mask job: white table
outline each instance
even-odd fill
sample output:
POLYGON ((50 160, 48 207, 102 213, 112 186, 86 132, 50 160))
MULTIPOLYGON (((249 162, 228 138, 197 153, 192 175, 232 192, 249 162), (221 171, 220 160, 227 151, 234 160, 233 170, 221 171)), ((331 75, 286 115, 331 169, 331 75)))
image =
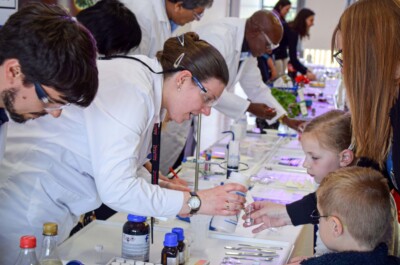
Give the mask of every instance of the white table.
MULTIPOLYGON (((284 248, 279 253, 279 257, 270 262, 262 262, 261 265, 267 264, 276 265, 286 264, 287 260, 291 257, 302 255, 312 255, 313 230, 311 225, 303 226, 288 226, 271 230, 265 230, 257 234, 251 234, 251 228, 245 229, 240 221, 234 234, 227 234, 210 231, 202 243, 202 247, 196 246, 196 251, 192 252, 188 265, 194 264, 201 259, 207 259, 212 264, 220 264, 225 254, 224 246, 236 246, 240 243, 268 246, 278 246, 284 248)), ((118 213, 106 221, 95 221, 61 244, 59 248, 60 255, 63 260, 70 260, 75 259, 80 260, 87 265, 96 264, 106 264, 111 258, 121 256, 122 226, 126 219, 126 214, 118 213), (100 261, 96 263, 97 254, 94 247, 98 244, 102 245, 104 249, 100 261)), ((241 151, 243 161, 249 165, 251 169, 241 172, 249 177, 258 174, 265 174, 265 165, 269 165, 276 155, 282 153, 299 154, 299 146, 295 139, 282 139, 272 132, 267 135, 249 135, 241 142, 242 146, 241 151)), ((280 167, 278 171, 270 171, 285 176, 285 182, 289 184, 290 173, 297 177, 290 182, 292 186, 288 186, 278 178, 270 183, 256 184, 254 192, 262 190, 272 190, 282 192, 293 192, 306 194, 314 189, 312 185, 297 186, 292 183, 300 183, 308 178, 300 169, 295 174, 290 168, 280 167)), ((187 222, 176 219, 165 221, 160 221, 155 228, 154 233, 155 242, 150 249, 150 262, 160 263, 162 244, 165 233, 171 231, 172 227, 178 226, 184 228, 187 235, 193 235, 194 231, 187 222)), ((199 185, 200 189, 217 185, 226 177, 222 175, 211 176, 208 180, 202 179, 199 185)), ((227 139, 223 139, 212 147, 213 152, 216 156, 220 152, 224 152, 227 139)), ((194 175, 187 163, 180 174, 182 178, 190 178, 194 175)), ((216 165, 212 165, 215 171, 224 171, 216 165)), ((242 261, 242 264, 252 264, 252 261, 242 261)), ((252 191, 248 191, 248 197, 252 198, 252 191)), ((265 199, 272 199, 265 195, 265 199)))

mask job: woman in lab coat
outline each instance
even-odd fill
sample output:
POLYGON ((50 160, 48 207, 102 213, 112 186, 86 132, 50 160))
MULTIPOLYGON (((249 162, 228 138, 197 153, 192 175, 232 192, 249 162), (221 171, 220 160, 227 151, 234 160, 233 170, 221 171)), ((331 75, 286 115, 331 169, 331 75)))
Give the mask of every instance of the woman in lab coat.
MULTIPOLYGON (((194 209, 188 205, 194 196, 186 192, 164 189, 145 181, 151 176, 142 165, 148 160, 154 124, 162 121, 167 110, 171 119, 179 123, 201 113, 206 115, 210 114, 210 106, 221 94, 228 80, 228 69, 220 53, 209 44, 201 40, 193 33, 187 33, 183 37, 170 39, 165 43, 163 52, 158 53, 157 59, 151 59, 145 56, 136 56, 141 62, 124 58, 118 58, 98 61, 100 85, 98 94, 90 107, 84 110, 76 107, 67 108, 56 124, 46 117, 26 124, 28 130, 20 130, 18 124, 11 123, 9 129, 13 132, 8 140, 5 159, 0 167, 0 210, 3 217, 0 227, 0 264, 11 264, 15 259, 18 252, 18 238, 25 234, 33 234, 41 240, 41 230, 44 222, 53 221, 59 224, 59 241, 65 240, 80 215, 96 208, 103 202, 115 210, 144 216, 163 216, 188 215, 194 209)), ((230 215, 237 214, 243 206, 244 198, 230 192, 236 190, 246 192, 245 186, 230 184, 211 189, 198 191, 197 195, 201 201, 198 213, 212 215, 230 215)))

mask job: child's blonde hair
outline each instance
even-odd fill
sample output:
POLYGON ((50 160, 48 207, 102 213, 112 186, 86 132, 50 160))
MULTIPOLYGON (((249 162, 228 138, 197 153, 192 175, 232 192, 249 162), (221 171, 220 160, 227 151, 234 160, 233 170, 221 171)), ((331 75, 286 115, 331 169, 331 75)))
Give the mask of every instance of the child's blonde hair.
POLYGON ((387 181, 380 172, 370 168, 352 167, 346 167, 330 173, 323 179, 317 191, 317 201, 322 215, 328 215, 337 216, 347 228, 352 237, 361 245, 374 249, 381 241, 382 237, 391 221, 391 208, 390 193, 387 181))
POLYGON ((350 114, 340 110, 332 110, 324 114, 315 118, 308 123, 305 128, 303 134, 311 133, 315 136, 322 147, 327 149, 332 150, 339 152, 349 148, 351 144, 351 119, 350 114))

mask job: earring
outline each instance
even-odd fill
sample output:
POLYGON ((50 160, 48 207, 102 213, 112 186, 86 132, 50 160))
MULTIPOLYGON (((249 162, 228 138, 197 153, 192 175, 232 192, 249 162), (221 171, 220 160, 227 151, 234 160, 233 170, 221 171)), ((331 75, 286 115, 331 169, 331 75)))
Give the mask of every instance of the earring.
POLYGON ((183 84, 179 83, 177 84, 178 86, 178 88, 177 89, 179 93, 181 90, 181 85, 183 84))

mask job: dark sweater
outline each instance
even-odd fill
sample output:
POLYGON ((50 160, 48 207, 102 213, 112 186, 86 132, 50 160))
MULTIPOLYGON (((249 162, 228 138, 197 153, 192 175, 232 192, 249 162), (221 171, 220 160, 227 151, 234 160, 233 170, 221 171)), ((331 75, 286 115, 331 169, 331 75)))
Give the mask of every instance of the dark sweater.
POLYGON ((289 56, 290 62, 295 69, 302 74, 306 74, 307 73, 307 69, 299 60, 297 56, 297 47, 299 39, 299 34, 289 27, 287 23, 283 24, 284 33, 283 31, 283 36, 281 41, 279 47, 274 50, 273 53, 275 56, 275 60, 285 59, 289 56), (289 55, 287 51, 287 50, 289 50, 289 55))
POLYGON ((303 261, 299 264, 306 265, 364 265, 368 264, 375 265, 393 265, 400 264, 400 259, 396 257, 388 255, 388 248, 384 243, 380 243, 373 251, 365 252, 359 252, 353 251, 334 253, 330 253, 323 255, 319 257, 311 258, 303 261))

